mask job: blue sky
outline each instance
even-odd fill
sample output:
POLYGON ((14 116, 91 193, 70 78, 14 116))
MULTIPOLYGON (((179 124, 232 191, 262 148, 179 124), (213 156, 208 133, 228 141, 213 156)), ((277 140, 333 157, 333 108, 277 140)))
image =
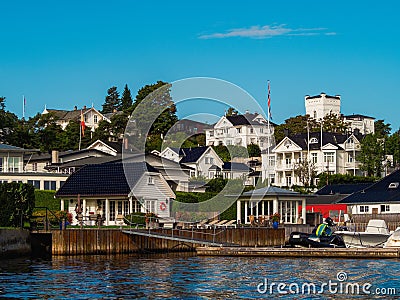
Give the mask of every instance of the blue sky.
POLYGON ((189 77, 201 76, 218 78, 229 81, 245 89, 264 107, 266 102, 266 81, 271 80, 271 99, 274 121, 280 123, 289 117, 305 113, 304 96, 324 93, 342 96, 342 114, 365 114, 392 124, 394 130, 400 127, 398 90, 400 75, 400 20, 398 13, 400 4, 395 1, 170 1, 0 1, 2 18, 0 33, 0 96, 5 96, 7 109, 22 116, 22 94, 27 100, 26 115, 31 116, 43 109, 46 104, 48 108, 70 109, 92 104, 101 109, 108 88, 116 84, 121 92, 126 82, 134 95, 141 86, 161 80, 170 82, 189 77))

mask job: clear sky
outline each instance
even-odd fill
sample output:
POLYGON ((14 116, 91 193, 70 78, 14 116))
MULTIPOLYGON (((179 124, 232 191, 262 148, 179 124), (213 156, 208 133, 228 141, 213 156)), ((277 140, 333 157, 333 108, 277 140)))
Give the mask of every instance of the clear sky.
POLYGON ((22 95, 27 100, 26 115, 31 116, 45 108, 72 109, 74 105, 80 107, 94 103, 95 107, 101 109, 108 88, 116 84, 121 92, 126 82, 134 95, 141 86, 161 80, 170 82, 188 77, 201 76, 214 77, 233 82, 249 92, 264 108, 266 101, 266 81, 271 80, 271 98, 273 121, 279 124, 291 116, 305 114, 304 96, 324 93, 342 96, 342 113, 368 115, 392 124, 392 130, 400 127, 399 113, 400 55, 400 1, 250 1, 70 1, 2 1, 0 3, 1 18, 0 41, 0 96, 6 96, 6 109, 22 116, 22 95))

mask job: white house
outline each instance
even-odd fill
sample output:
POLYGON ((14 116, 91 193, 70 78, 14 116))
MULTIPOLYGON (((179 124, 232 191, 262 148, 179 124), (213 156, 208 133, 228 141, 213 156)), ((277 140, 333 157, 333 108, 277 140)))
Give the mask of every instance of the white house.
POLYGON ((373 216, 379 214, 382 216, 390 214, 400 214, 400 170, 396 170, 379 181, 364 189, 350 195, 338 202, 338 204, 347 204, 348 212, 352 215, 364 215, 373 216))
POLYGON ((243 115, 224 116, 215 124, 213 129, 206 129, 206 145, 212 146, 223 145, 227 146, 230 145, 236 145, 246 147, 251 144, 256 144, 262 149, 266 149, 268 145, 268 137, 270 137, 270 144, 272 141, 274 124, 270 122, 269 128, 266 119, 260 114, 256 113, 254 114, 246 113, 243 115))
MULTIPOLYGON (((295 174, 295 170, 301 162, 310 161, 314 167, 316 174, 327 172, 331 174, 343 174, 362 175, 360 168, 360 163, 355 159, 361 149, 360 142, 363 136, 358 134, 345 135, 325 132, 321 133, 315 132, 309 134, 309 141, 307 134, 301 134, 290 136, 286 136, 272 151, 269 162, 270 166, 269 175, 273 184, 279 186, 283 186, 302 185, 300 178, 295 174)), ((267 155, 263 154, 263 163, 268 164, 267 159, 267 155)), ((269 176, 263 174, 264 179, 269 176)))
POLYGON ((223 166, 223 162, 217 154, 212 147, 204 146, 205 147, 182 148, 181 149, 168 147, 162 151, 160 155, 165 158, 169 159, 189 167, 192 168, 191 177, 197 177, 214 178, 216 174, 216 167, 221 170, 223 166))
POLYGON ((108 122, 112 121, 106 117, 93 107, 89 108, 85 106, 81 109, 79 109, 75 106, 73 110, 69 111, 67 110, 63 110, 49 109, 45 108, 41 115, 50 113, 54 115, 56 119, 56 124, 60 125, 64 131, 71 120, 80 122, 81 118, 81 113, 83 114, 84 120, 86 126, 91 128, 91 132, 98 128, 98 123, 103 120, 108 122))
POLYGON ((76 211, 78 200, 81 204, 82 213, 86 224, 91 224, 90 216, 100 213, 105 220, 105 225, 118 225, 120 221, 118 216, 124 216, 136 212, 153 213, 162 218, 170 218, 172 201, 175 199, 175 194, 163 177, 158 171, 146 163, 141 162, 124 164, 120 162, 93 165, 88 165, 80 169, 69 177, 63 186, 57 191, 56 196, 62 199, 61 204, 61 209, 69 211, 73 216, 73 224, 77 224, 76 211))
POLYGON ((24 158, 33 156, 40 150, 30 149, 24 149, 22 148, 4 144, 0 144, 0 182, 12 182, 27 183, 33 185, 35 188, 45 190, 56 190, 64 183, 68 176, 68 174, 62 174, 60 173, 54 174, 38 170, 32 169, 32 165, 27 164, 24 158))
POLYGON ((250 220, 249 216, 253 216, 260 221, 260 218, 267 219, 273 214, 278 213, 281 218, 280 223, 289 224, 297 224, 300 222, 305 225, 306 219, 306 196, 299 193, 272 186, 266 187, 243 193, 244 194, 237 199, 237 223, 249 224, 250 220), (302 207, 300 211, 299 207, 302 207))
POLYGON ((341 117, 344 122, 348 124, 349 130, 351 132, 358 130, 361 134, 365 135, 370 133, 374 133, 374 122, 375 118, 363 115, 358 114, 348 115, 341 115, 341 96, 339 95, 332 96, 322 93, 319 95, 312 96, 306 95, 305 98, 305 104, 306 114, 317 121, 324 118, 326 115, 333 114, 339 117, 341 117))

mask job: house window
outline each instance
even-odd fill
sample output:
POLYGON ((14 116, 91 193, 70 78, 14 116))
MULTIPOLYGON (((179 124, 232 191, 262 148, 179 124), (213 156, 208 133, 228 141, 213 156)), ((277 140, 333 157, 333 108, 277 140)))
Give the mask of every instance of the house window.
POLYGON ((312 162, 313 164, 317 164, 318 160, 318 154, 316 153, 311 153, 312 162))
POLYGON ((231 140, 227 140, 226 144, 227 142, 227 145, 232 145, 232 141, 231 140))
POLYGON ((56 181, 44 181, 44 190, 56 190, 56 181))
POLYGON ((8 171, 11 172, 19 172, 20 157, 9 157, 8 160, 8 171))
POLYGON ((4 171, 3 170, 3 159, 4 158, 0 157, 0 172, 4 171))
POLYGON ((314 144, 318 143, 318 139, 314 137, 312 138, 311 138, 309 142, 310 144, 314 144))
POLYGON ((292 184, 292 180, 291 176, 287 176, 286 179, 286 186, 291 186, 292 184))
POLYGON ((117 209, 119 210, 117 210, 119 215, 123 214, 122 213, 122 201, 118 201, 117 205, 117 209))
POLYGON ((253 128, 250 128, 250 133, 253 134, 254 132, 253 128))
POLYGON ((350 163, 354 161, 353 156, 353 155, 349 153, 348 156, 348 162, 350 163))
POLYGON ((390 205, 381 205, 381 212, 389 212, 390 210, 390 205))
POLYGON ((334 157, 335 153, 333 152, 324 152, 324 163, 333 163, 334 161, 334 157))
POLYGON ((210 130, 212 131, 209 131, 210 137, 213 137, 214 135, 214 131, 210 130))
POLYGON ((124 208, 123 213, 124 215, 128 215, 129 213, 129 201, 125 201, 123 202, 124 208))
POLYGON ((94 123, 97 124, 98 122, 98 116, 96 115, 94 115, 93 118, 94 123))
POLYGON ((146 212, 151 212, 155 213, 155 201, 153 200, 146 200, 145 204, 146 210, 146 212))
POLYGON ((110 216, 110 221, 115 221, 115 201, 111 201, 109 202, 110 216))
POLYGON ((363 206, 363 205, 359 207, 359 212, 362 213, 368 213, 369 211, 369 206, 363 206))
POLYGON ((36 172, 37 170, 37 163, 33 163, 32 166, 32 171, 36 172))
POLYGON ((151 176, 149 176, 148 179, 148 184, 150 185, 154 185, 154 178, 151 176))
POLYGON ((88 121, 87 115, 85 113, 84 118, 84 122, 87 123, 88 121))
POLYGON ((237 129, 237 133, 241 133, 241 127, 240 127, 238 128, 237 129))
POLYGON ((315 120, 316 118, 317 120, 317 112, 315 110, 313 114, 315 120))
POLYGON ((260 128, 260 133, 263 133, 263 128, 260 128))
POLYGON ((269 165, 270 167, 274 167, 275 165, 275 156, 269 156, 269 165))
POLYGON ((35 189, 40 189, 40 181, 38 180, 28 180, 27 183, 32 185, 32 187, 33 185, 35 189))
POLYGON ((290 167, 291 163, 291 157, 287 156, 285 158, 285 163, 287 167, 290 167))

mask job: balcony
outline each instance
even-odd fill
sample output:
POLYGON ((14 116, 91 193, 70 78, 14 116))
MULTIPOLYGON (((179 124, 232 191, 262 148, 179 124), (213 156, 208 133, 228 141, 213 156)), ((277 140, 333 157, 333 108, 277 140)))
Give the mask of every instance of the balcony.
POLYGON ((281 171, 286 171, 284 170, 290 171, 294 169, 295 164, 293 163, 285 164, 287 163, 277 163, 275 167, 275 169, 281 171))

